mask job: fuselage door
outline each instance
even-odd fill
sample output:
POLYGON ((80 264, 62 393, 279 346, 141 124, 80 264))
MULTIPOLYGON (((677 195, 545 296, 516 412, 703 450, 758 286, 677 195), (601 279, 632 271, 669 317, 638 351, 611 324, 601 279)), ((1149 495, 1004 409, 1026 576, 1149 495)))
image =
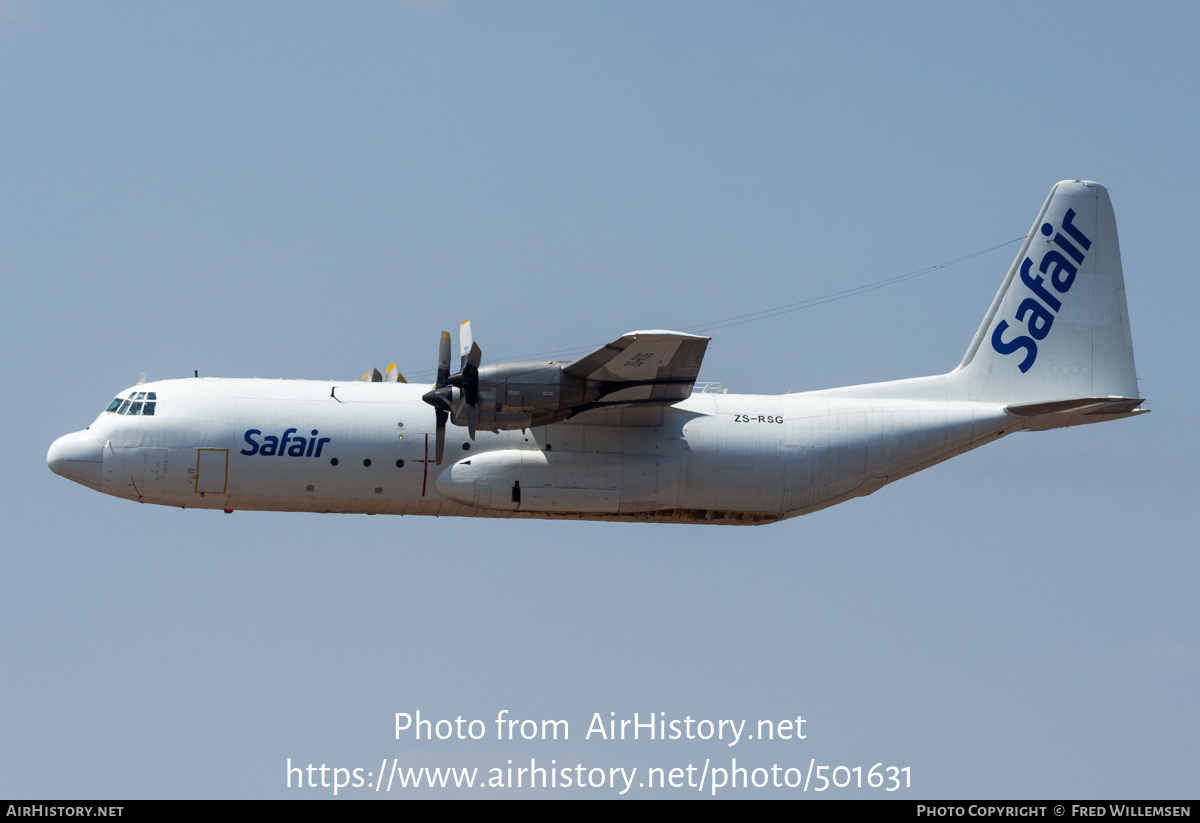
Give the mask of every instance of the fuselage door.
POLYGON ((197 450, 197 471, 195 492, 202 494, 210 493, 217 494, 224 494, 227 486, 228 460, 229 449, 201 448, 197 450))

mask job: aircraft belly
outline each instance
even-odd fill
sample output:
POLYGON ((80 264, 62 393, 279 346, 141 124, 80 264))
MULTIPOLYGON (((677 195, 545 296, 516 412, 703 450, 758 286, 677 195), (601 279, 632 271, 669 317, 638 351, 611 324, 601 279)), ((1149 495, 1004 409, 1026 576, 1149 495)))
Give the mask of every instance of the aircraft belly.
POLYGON ((890 482, 989 442, 1014 427, 1014 420, 993 404, 908 401, 844 401, 810 400, 790 414, 787 429, 784 508, 791 514, 812 511, 844 500, 872 493, 890 482))

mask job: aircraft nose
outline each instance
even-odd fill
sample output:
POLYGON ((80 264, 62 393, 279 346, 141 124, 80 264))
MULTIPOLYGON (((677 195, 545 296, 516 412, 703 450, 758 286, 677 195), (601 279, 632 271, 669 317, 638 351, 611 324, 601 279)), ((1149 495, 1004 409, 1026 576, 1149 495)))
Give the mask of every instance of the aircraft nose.
POLYGON ((87 431, 80 431, 58 438, 51 446, 47 455, 47 464, 54 473, 95 489, 99 490, 101 486, 103 467, 103 444, 87 431))

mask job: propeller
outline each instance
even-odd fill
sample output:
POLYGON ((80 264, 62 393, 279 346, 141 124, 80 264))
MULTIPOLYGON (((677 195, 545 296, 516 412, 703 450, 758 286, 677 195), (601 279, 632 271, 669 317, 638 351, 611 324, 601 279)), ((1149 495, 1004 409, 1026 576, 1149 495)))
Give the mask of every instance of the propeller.
POLYGON ((384 382, 391 382, 408 383, 403 374, 397 369, 395 361, 387 367, 384 378, 384 382))
POLYGON ((423 400, 434 407, 436 424, 436 443, 435 458, 438 465, 442 462, 445 440, 445 426, 453 408, 455 389, 449 385, 450 373, 449 369, 451 341, 449 332, 442 331, 439 345, 439 360, 435 385, 432 390, 423 395, 423 400))
POLYGON ((449 378, 449 384, 460 388, 463 393, 465 415, 470 438, 474 441, 478 416, 478 369, 482 355, 480 347, 473 340, 469 318, 460 325, 460 372, 449 378))
POLYGON ((365 382, 396 382, 407 383, 407 381, 397 368, 394 361, 387 368, 385 373, 381 373, 379 369, 375 368, 370 372, 365 372, 359 380, 365 382))
POLYGON ((478 370, 482 355, 481 349, 473 340, 469 319, 460 324, 460 372, 451 376, 449 370, 451 341, 449 332, 442 331, 439 346, 439 363, 435 385, 431 390, 423 395, 423 400, 435 408, 436 432, 436 463, 440 465, 444 451, 446 422, 453 412, 455 417, 465 417, 470 438, 474 441, 478 416, 478 370))

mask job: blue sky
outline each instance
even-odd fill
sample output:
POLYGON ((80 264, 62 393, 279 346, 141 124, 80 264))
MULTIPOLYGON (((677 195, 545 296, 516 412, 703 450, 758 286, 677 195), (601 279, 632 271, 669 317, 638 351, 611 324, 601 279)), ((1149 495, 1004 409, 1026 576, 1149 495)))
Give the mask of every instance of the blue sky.
MULTIPOLYGON (((1194 318, 1200 303, 1193 259, 1198 11, 1188 3, 902 4, 207 3, 87 5, 1 0, 0 18, 0 238, 7 291, 2 333, 10 384, 0 627, 0 794, 43 797, 322 797, 329 791, 286 789, 286 760, 373 769, 392 756, 412 765, 493 767, 511 760, 646 768, 704 762, 910 766, 914 797, 1194 797, 1200 735, 1196 440, 1188 411, 1197 407, 1194 318), (687 328, 861 286, 991 247, 1024 235, 1054 181, 1092 178, 1109 187, 1118 219, 1139 378, 1153 414, 1106 425, 1010 438, 848 504, 779 525, 749 529, 176 511, 107 498, 50 474, 44 454, 55 436, 82 428, 143 370, 153 379, 191 375, 348 378, 396 359, 404 373, 430 379, 440 330, 470 316, 486 361, 597 346, 632 328, 687 328), (720 719, 807 718, 805 741, 609 743, 581 739, 595 712, 720 719), (395 740, 393 714, 491 719, 503 708, 516 718, 567 718, 570 743, 395 740)), ((740 392, 776 393, 941 372, 956 366, 1017 249, 1011 245, 889 288, 713 333, 701 377, 740 392)))

